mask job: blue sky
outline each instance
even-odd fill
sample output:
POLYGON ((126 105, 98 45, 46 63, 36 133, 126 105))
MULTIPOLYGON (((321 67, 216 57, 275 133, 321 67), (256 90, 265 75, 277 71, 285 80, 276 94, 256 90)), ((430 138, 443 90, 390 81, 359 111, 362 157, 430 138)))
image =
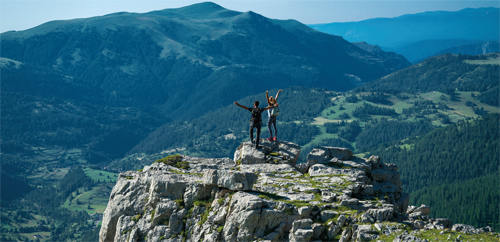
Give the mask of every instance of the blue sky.
MULTIPOLYGON (((401 0, 367 0, 361 1, 353 0, 264 0, 215 0, 214 2, 228 9, 244 12, 252 11, 273 19, 294 19, 306 24, 358 21, 378 17, 392 17, 428 11, 456 11, 466 8, 493 7, 500 7, 500 1, 496 0, 484 1, 457 1, 445 0, 431 1, 419 0, 415 1, 401 0)), ((186 0, 87 0, 0 0, 0 33, 12 30, 18 31, 31 28, 52 20, 62 20, 98 16, 121 11, 142 13, 161 9, 181 7, 204 1, 186 0)))

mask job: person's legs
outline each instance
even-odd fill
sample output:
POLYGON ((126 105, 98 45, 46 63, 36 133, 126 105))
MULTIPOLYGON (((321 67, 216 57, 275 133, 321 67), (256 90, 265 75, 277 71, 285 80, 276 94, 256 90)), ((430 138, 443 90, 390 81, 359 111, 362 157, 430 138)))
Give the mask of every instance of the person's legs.
POLYGON ((250 142, 254 143, 253 142, 253 133, 254 125, 252 121, 250 124, 250 131, 249 129, 250 137, 250 142))
MULTIPOLYGON (((277 138, 277 128, 276 124, 277 120, 276 121, 276 117, 275 115, 272 119, 272 124, 274 129, 275 137, 274 135, 276 141, 277 138)), ((269 129, 271 129, 270 127, 269 129)))
POLYGON ((261 126, 260 124, 256 124, 255 127, 257 129, 256 140, 256 148, 260 147, 259 146, 259 143, 261 130, 261 126))
POLYGON ((267 123, 269 134, 270 132, 270 138, 269 136, 268 140, 272 140, 273 138, 272 130, 271 129, 272 119, 273 119, 271 115, 268 119, 268 123, 267 123))

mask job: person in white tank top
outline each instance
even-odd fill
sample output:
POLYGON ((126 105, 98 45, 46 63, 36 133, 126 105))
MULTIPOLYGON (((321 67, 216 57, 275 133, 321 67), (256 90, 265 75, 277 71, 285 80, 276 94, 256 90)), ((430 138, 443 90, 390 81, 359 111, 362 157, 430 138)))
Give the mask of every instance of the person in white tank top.
MULTIPOLYGON (((279 111, 273 109, 268 109, 268 123, 267 123, 270 136, 270 137, 266 139, 269 140, 277 141, 277 135, 276 120, 279 111), (273 126, 274 130, 274 138, 271 126, 273 126)), ((277 106, 277 100, 279 95, 283 90, 280 89, 276 95, 276 98, 273 97, 268 95, 268 91, 266 91, 266 99, 268 103, 269 106, 277 106)))

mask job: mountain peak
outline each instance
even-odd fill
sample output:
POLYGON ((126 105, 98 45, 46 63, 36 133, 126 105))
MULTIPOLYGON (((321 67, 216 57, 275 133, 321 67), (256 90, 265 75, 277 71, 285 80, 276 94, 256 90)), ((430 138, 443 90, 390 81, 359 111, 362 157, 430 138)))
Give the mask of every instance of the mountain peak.
POLYGON ((179 15, 190 18, 199 19, 211 19, 227 17, 231 17, 241 13, 235 11, 229 10, 215 3, 211 2, 201 2, 203 3, 198 3, 191 5, 179 8, 173 9, 166 9, 158 11, 154 11, 147 14, 156 14, 165 15, 174 14, 179 15))

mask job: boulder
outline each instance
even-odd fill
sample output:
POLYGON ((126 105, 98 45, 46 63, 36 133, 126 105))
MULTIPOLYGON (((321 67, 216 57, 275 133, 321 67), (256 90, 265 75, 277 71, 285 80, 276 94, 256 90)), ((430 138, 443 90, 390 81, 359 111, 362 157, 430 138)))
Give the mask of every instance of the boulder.
POLYGON ((310 241, 313 236, 314 231, 313 230, 312 228, 308 229, 299 229, 293 233, 290 234, 290 242, 299 242, 310 241))
POLYGON ((379 156, 374 156, 372 155, 367 161, 367 163, 371 165, 372 167, 372 169, 378 169, 380 166, 380 160, 381 160, 379 156))
POLYGON ((236 150, 234 154, 234 161, 239 164, 259 164, 263 163, 278 164, 288 164, 294 166, 299 158, 300 152, 300 146, 296 144, 290 142, 282 141, 274 141, 260 140, 260 148, 256 149, 254 145, 250 142, 243 142, 236 150))
POLYGON ((373 229, 372 225, 358 225, 353 227, 355 230, 355 235, 356 233, 355 239, 356 237, 357 241, 369 241, 377 239, 379 236, 379 232, 378 231, 373 229))
POLYGON ((345 242, 349 241, 352 235, 352 229, 349 227, 348 227, 344 229, 341 235, 341 237, 339 241, 340 242, 345 242))
POLYGON ((332 241, 338 234, 341 230, 342 229, 338 226, 332 221, 333 222, 328 223, 328 227, 327 234, 329 240, 332 241))
POLYGON ((336 168, 328 166, 321 164, 316 164, 312 166, 311 166, 308 171, 310 176, 336 175, 344 175, 351 178, 353 182, 359 182, 365 184, 370 181, 369 180, 365 171, 361 169, 351 168, 353 169, 348 169, 336 168))
POLYGON ((399 187, 401 187, 401 184, 400 173, 396 171, 394 171, 383 169, 373 169, 375 170, 371 170, 371 176, 373 180, 380 183, 384 182, 388 182, 394 184, 399 187))
POLYGON ((409 232, 405 231, 403 233, 395 237, 396 238, 392 241, 395 242, 403 242, 410 241, 419 242, 423 242, 424 240, 417 237, 408 233, 409 232))
POLYGON ((312 228, 312 220, 310 219, 303 219, 301 220, 295 220, 292 225, 292 229, 290 231, 290 241, 294 241, 298 242, 303 241, 309 241, 313 236, 314 232, 312 228))
POLYGON ((437 218, 432 222, 436 227, 437 225, 437 229, 451 229, 453 224, 452 221, 446 218, 437 218))
POLYGON ((413 226, 418 229, 422 229, 426 226, 426 222, 425 222, 421 220, 416 220, 414 221, 413 222, 413 226))
POLYGON ((222 170, 217 170, 207 169, 202 179, 203 184, 211 185, 215 185, 237 191, 247 191, 251 190, 258 177, 256 174, 247 172, 232 171, 222 170))
POLYGON ((331 158, 335 158, 339 160, 348 160, 352 157, 353 153, 352 151, 346 148, 333 147, 323 146, 322 146, 314 148, 308 155, 307 158, 307 162, 309 165, 309 167, 315 164, 320 163, 325 163, 330 162, 331 158))
POLYGON ((370 213, 363 213, 361 216, 360 222, 363 223, 375 223, 376 220, 375 219, 370 213))
POLYGON ((402 213, 406 213, 406 212, 408 208, 410 197, 411 196, 407 193, 402 192, 402 193, 398 194, 400 195, 399 197, 394 204, 394 208, 395 212, 402 213))
POLYGON ((251 241, 255 237, 259 238, 264 236, 266 230, 271 230, 270 235, 278 237, 284 233, 285 233, 284 229, 289 218, 284 212, 270 207, 269 204, 257 196, 250 193, 242 192, 237 192, 232 195, 231 203, 228 209, 230 211, 227 216, 225 222, 222 235, 226 241, 251 241))
POLYGON ((282 157, 286 164, 289 164, 293 166, 295 165, 300 155, 301 150, 299 145, 298 145, 294 143, 283 141, 279 141, 279 145, 277 150, 274 150, 270 152, 277 151, 280 156, 282 157))
POLYGON ((371 214, 376 221, 378 222, 387 221, 393 218, 394 210, 392 207, 387 207, 385 208, 375 209, 371 209, 367 210, 367 213, 371 214))
POLYGON ((334 217, 338 214, 338 212, 331 210, 325 210, 320 212, 321 221, 325 222, 334 217))
POLYGON ((420 212, 423 215, 429 215, 431 211, 429 207, 423 204, 420 207, 413 209, 412 213, 416 213, 420 212))
POLYGON ((234 158, 233 160, 237 162, 239 164, 257 164, 264 163, 266 162, 265 155, 265 150, 263 149, 256 149, 254 145, 250 142, 243 142, 237 149, 234 154, 234 158))
POLYGON ((466 233, 477 233, 476 229, 473 226, 464 224, 454 224, 451 229, 452 231, 456 231, 466 233))
POLYGON ((312 212, 312 207, 310 207, 304 206, 306 207, 302 207, 298 208, 298 212, 301 217, 306 218, 304 217, 309 217, 312 212))
POLYGON ((342 161, 342 166, 345 167, 349 167, 361 169, 365 170, 369 174, 372 168, 372 165, 367 162, 368 161, 362 158, 352 156, 351 159, 352 160, 342 161))
POLYGON ((292 226, 291 233, 295 233, 298 229, 309 229, 313 227, 311 227, 313 222, 312 219, 300 219, 302 220, 297 220, 293 221, 292 226))
POLYGON ((314 223, 316 224, 312 224, 313 234, 313 239, 318 240, 322 239, 320 237, 325 230, 325 228, 322 224, 318 223, 314 223))
POLYGON ((342 214, 342 216, 341 214, 337 220, 337 224, 339 227, 343 227, 346 224, 347 218, 346 216, 342 214))
POLYGON ((388 182, 380 182, 374 181, 373 184, 373 188, 374 192, 383 193, 395 193, 402 192, 402 191, 401 187, 396 185, 396 184, 388 182))

